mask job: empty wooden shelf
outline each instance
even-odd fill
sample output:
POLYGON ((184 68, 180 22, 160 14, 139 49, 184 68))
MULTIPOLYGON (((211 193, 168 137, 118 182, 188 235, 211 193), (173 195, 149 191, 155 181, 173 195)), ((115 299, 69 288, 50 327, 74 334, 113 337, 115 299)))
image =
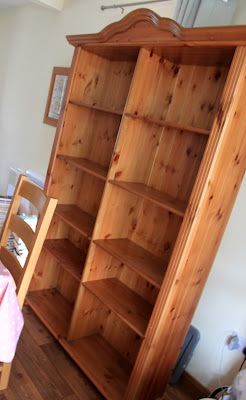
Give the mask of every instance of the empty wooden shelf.
POLYGON ((68 40, 75 48, 64 107, 58 126, 46 179, 45 190, 49 196, 58 198, 58 205, 33 277, 29 299, 30 305, 73 358, 108 400, 154 400, 161 397, 175 363, 211 267, 246 167, 245 81, 246 69, 246 28, 238 27, 185 29, 169 19, 161 18, 147 10, 137 10, 97 34, 68 36, 68 40))
POLYGON ((50 289, 48 290, 34 291, 30 293, 27 298, 27 303, 56 338, 66 336, 72 311, 72 307, 66 299, 55 289, 50 289))
POLYGON ((91 335, 78 340, 70 342, 63 340, 61 343, 76 362, 84 371, 87 376, 94 382, 101 392, 106 398, 111 398, 117 400, 122 400, 129 378, 131 370, 131 365, 125 361, 105 339, 99 335, 91 335))
POLYGON ((94 243, 101 248, 130 267, 149 282, 158 288, 160 288, 163 279, 167 264, 167 260, 164 260, 154 256, 154 255, 127 239, 109 239, 107 240, 95 240, 94 243))
POLYGON ((162 207, 180 216, 184 215, 186 207, 185 203, 172 197, 169 195, 156 190, 142 183, 136 182, 126 182, 109 180, 110 183, 120 187, 123 189, 136 194, 144 198, 149 200, 162 207))
POLYGON ((92 216, 85 212, 75 205, 67 204, 69 205, 59 204, 57 207, 55 212, 57 216, 58 216, 77 231, 83 235, 88 237, 89 238, 91 237, 94 225, 95 220, 92 216))
POLYGON ((164 120, 159 120, 135 114, 127 113, 125 113, 125 115, 134 119, 138 119, 151 124, 155 124, 159 126, 172 128, 184 131, 188 133, 189 132, 195 133, 203 135, 209 135, 210 131, 206 129, 199 128, 191 126, 183 126, 177 123, 164 120))
POLYGON ((152 311, 151 305, 147 302, 145 300, 115 278, 110 278, 94 281, 89 281, 83 284, 89 290, 112 311, 113 311, 128 325, 138 334, 143 337, 152 311))
POLYGON ((119 115, 122 115, 123 111, 111 110, 107 108, 101 107, 94 104, 91 105, 87 103, 83 102, 74 101, 70 101, 70 104, 73 104, 78 106, 83 107, 89 108, 97 111, 107 113, 119 115))
POLYGON ((67 239, 46 239, 44 244, 44 248, 50 252, 57 260, 61 264, 65 270, 69 272, 76 280, 80 281, 82 273, 84 261, 85 261, 85 254, 81 250, 76 247, 67 239))
POLYGON ((107 169, 92 161, 83 158, 67 156, 65 155, 58 155, 58 158, 62 159, 79 169, 99 178, 99 179, 106 180, 107 173, 107 169))

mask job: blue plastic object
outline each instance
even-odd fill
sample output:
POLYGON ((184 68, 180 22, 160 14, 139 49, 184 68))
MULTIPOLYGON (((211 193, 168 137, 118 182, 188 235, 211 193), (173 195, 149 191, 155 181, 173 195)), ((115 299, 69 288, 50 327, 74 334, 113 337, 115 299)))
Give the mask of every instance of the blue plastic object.
POLYGON ((200 333, 197 328, 191 325, 182 347, 177 361, 175 366, 171 377, 169 381, 170 384, 174 384, 178 382, 184 370, 187 366, 189 362, 192 357, 194 350, 198 343, 200 339, 200 333))

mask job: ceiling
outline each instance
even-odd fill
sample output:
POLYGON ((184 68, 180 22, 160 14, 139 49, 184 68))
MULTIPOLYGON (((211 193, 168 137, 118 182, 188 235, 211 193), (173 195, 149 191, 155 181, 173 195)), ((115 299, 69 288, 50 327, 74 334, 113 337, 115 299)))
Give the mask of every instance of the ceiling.
POLYGON ((5 8, 14 7, 29 3, 29 0, 0 0, 0 8, 5 8))
POLYGON ((64 0, 0 0, 0 9, 3 8, 17 7, 20 6, 27 4, 34 3, 43 7, 48 7, 52 9, 61 11, 63 8, 64 0))

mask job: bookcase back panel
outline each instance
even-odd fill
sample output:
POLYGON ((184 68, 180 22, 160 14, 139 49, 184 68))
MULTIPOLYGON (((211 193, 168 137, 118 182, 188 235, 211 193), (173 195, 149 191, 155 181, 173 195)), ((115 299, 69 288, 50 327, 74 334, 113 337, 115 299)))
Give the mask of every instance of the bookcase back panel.
MULTIPOLYGON (((89 244, 88 240, 86 237, 82 236, 77 232, 73 229, 71 227, 68 231, 68 235, 66 237, 74 246, 78 248, 84 252, 86 255, 88 250, 89 244)), ((81 272, 83 268, 83 265, 81 265, 81 272)))
POLYGON ((76 320, 76 326, 73 330, 73 339, 76 339, 80 337, 88 336, 96 334, 101 333, 103 329, 103 324, 107 317, 110 311, 107 309, 105 307, 98 299, 82 286, 81 285, 79 294, 83 297, 83 307, 79 307, 78 314, 76 320))
POLYGON ((168 60, 176 64, 212 66, 230 66, 235 50, 234 46, 227 47, 207 46, 201 45, 203 46, 173 46, 151 47, 150 51, 151 50, 155 53, 168 60))
POLYGON ((58 198, 59 203, 64 204, 74 204, 78 206, 86 212, 95 217, 96 217, 100 203, 104 187, 104 181, 101 180, 89 174, 78 169, 65 160, 57 158, 56 163, 56 172, 52 178, 50 190, 53 196, 58 198))
POLYGON ((32 291, 55 288, 58 282, 60 271, 60 267, 55 258, 51 257, 49 252, 44 248, 43 248, 40 256, 36 266, 32 281, 29 290, 32 291))
POLYGON ((56 288, 63 297, 71 304, 73 304, 76 298, 79 284, 73 277, 62 268, 60 268, 57 285, 56 288))
POLYGON ((119 275, 119 280, 131 289, 149 302, 149 303, 154 305, 159 292, 159 290, 153 285, 146 280, 141 277, 138 273, 131 270, 129 268, 127 265, 123 265, 123 266, 119 275))
POLYGON ((81 179, 80 184, 79 191, 76 203, 81 209, 93 216, 96 217, 99 208, 104 187, 104 182, 86 173, 81 173, 81 179))
POLYGON ((100 209, 100 215, 98 219, 98 223, 95 228, 94 235, 94 239, 101 239, 124 238, 130 237, 132 232, 135 230, 138 213, 141 200, 136 196, 133 195, 110 184, 107 187, 101 208, 100 209))
MULTIPOLYGON (((89 264, 91 268, 84 272, 83 277, 83 281, 98 280, 102 279, 115 278, 147 300, 150 304, 154 304, 156 300, 159 290, 146 279, 140 276, 138 272, 136 272, 127 265, 96 245, 92 244, 89 255, 88 265, 89 264)), ((164 277, 164 266, 163 268, 162 274, 164 277)))
POLYGON ((94 239, 102 239, 127 238, 157 256, 165 259, 170 257, 178 232, 182 222, 182 218, 152 203, 147 200, 143 200, 136 195, 128 192, 112 185, 105 194, 103 207, 99 219, 100 223, 95 232, 94 239))
POLYGON ((119 139, 115 151, 110 172, 109 178, 123 181, 127 181, 148 183, 152 167, 159 144, 163 128, 152 124, 145 123, 142 121, 132 119, 128 117, 125 117, 121 126, 119 139))
POLYGON ((67 239, 76 247, 80 249, 84 252, 86 253, 88 249, 88 240, 86 237, 82 236, 55 214, 52 219, 46 238, 48 240, 57 239, 55 240, 63 239, 67 239))
POLYGON ((78 102, 84 102, 87 104, 121 112, 123 111, 134 70, 135 64, 135 60, 111 60, 83 50, 81 53, 76 72, 70 100, 78 102))
POLYGON ((108 167, 110 162, 114 146, 120 123, 121 117, 117 115, 102 112, 88 108, 69 104, 67 111, 67 118, 66 118, 58 150, 59 154, 84 158, 95 162, 103 166, 108 167))
POLYGON ((203 156, 207 141, 206 136, 167 127, 159 127, 153 124, 147 122, 126 117, 121 128, 121 134, 116 148, 110 173, 110 179, 121 181, 140 182, 148 186, 187 203, 203 156))
POLYGON ((164 128, 162 132, 161 138, 159 143, 159 147, 154 160, 149 178, 148 185, 160 191, 167 193, 177 199, 185 201, 187 203, 194 184, 207 143, 207 137, 180 130, 168 128, 164 128))
POLYGON ((170 257, 182 222, 182 218, 155 205, 146 200, 141 200, 138 211, 138 215, 131 233, 131 240, 157 256, 163 258, 164 260, 170 257))
POLYGON ((46 239, 60 239, 67 238, 69 234, 69 226, 66 224, 59 218, 54 214, 48 231, 46 239))
POLYGON ((177 78, 177 85, 175 88, 173 95, 173 101, 170 96, 170 106, 166 115, 166 120, 176 122, 186 126, 186 125, 210 130, 219 105, 219 102, 228 72, 228 68, 208 66, 181 66, 177 78))
POLYGON ((57 198, 59 203, 67 204, 72 203, 76 203, 79 194, 81 178, 81 173, 76 170, 73 166, 61 159, 57 158, 55 162, 55 172, 52 177, 51 181, 50 190, 50 196, 57 198))
POLYGON ((144 117, 157 120, 163 120, 180 124, 183 126, 190 126, 199 128, 210 129, 216 112, 218 108, 218 104, 228 71, 228 67, 217 66, 187 65, 179 65, 171 62, 159 55, 142 48, 140 57, 142 65, 142 73, 139 78, 134 80, 134 86, 132 89, 132 95, 128 103, 127 112, 144 117))
POLYGON ((112 345, 114 349, 116 349, 119 354, 132 365, 135 361, 142 341, 140 337, 130 329, 119 319, 117 315, 112 312, 108 314, 107 319, 102 326, 104 326, 102 334, 106 341, 112 345))
POLYGON ((116 314, 112 312, 99 300, 95 296, 91 294, 89 290, 83 289, 83 307, 80 309, 79 318, 76 322, 79 333, 79 337, 85 337, 93 335, 99 335, 105 339, 124 359, 131 363, 135 361, 138 352, 141 344, 141 338, 124 324, 117 316, 116 314))
POLYGON ((91 268, 84 272, 83 277, 83 281, 96 280, 100 279, 115 278, 119 278, 123 267, 123 263, 117 260, 110 254, 101 249, 92 242, 89 255, 90 259, 89 263, 91 268))

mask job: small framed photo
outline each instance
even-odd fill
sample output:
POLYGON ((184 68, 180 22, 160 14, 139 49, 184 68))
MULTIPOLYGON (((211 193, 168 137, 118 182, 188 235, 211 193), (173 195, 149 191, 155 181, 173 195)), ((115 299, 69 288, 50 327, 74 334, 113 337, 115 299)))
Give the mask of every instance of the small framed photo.
POLYGON ((62 108, 63 103, 70 70, 70 68, 60 67, 54 67, 53 70, 49 90, 47 102, 43 122, 56 127, 62 108))

